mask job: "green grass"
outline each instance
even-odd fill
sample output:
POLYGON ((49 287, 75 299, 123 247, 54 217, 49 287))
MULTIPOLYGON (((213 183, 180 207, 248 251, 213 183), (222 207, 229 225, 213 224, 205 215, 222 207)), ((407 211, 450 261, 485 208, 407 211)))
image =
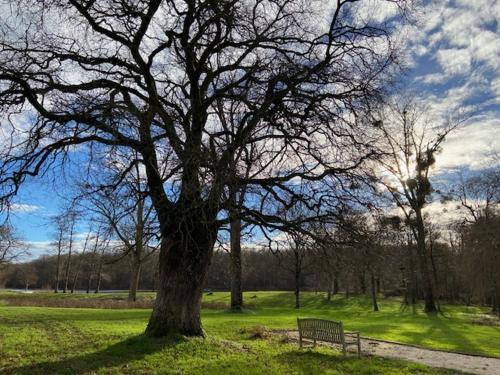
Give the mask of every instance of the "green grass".
MULTIPOLYGON (((369 300, 358 297, 347 300, 338 296, 329 304, 321 294, 304 293, 302 310, 293 309, 293 294, 281 292, 245 293, 249 308, 241 314, 220 310, 203 310, 203 322, 208 339, 186 339, 182 338, 152 339, 142 335, 150 313, 149 309, 123 309, 119 310, 2 306, 0 301, 0 374, 36 374, 55 373, 59 374, 94 373, 134 374, 139 373, 198 374, 446 374, 454 372, 431 369, 424 366, 379 358, 342 358, 338 352, 327 348, 299 350, 296 344, 282 342, 279 336, 273 335, 264 339, 251 339, 248 330, 259 324, 272 328, 296 328, 296 317, 315 316, 344 321, 348 330, 361 330, 363 335, 445 349, 496 355, 500 355, 500 328, 469 324, 473 317, 484 312, 481 308, 473 308, 446 306, 444 316, 429 317, 422 313, 399 310, 400 302, 394 298, 380 301, 381 313, 370 312, 369 300)), ((36 293, 36 298, 126 298, 126 294, 100 295, 55 295, 51 293, 36 293)), ((228 303, 228 293, 215 293, 204 298, 207 302, 228 303)), ((141 298, 151 298, 152 294, 142 293, 141 298)), ((0 293, 0 300, 10 294, 0 293)), ((22 295, 27 299, 34 295, 22 295)))

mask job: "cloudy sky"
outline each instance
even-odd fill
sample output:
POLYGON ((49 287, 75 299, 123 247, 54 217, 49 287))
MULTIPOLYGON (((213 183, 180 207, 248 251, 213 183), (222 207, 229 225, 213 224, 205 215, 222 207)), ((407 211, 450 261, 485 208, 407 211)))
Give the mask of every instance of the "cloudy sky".
MULTIPOLYGON (((466 111, 474 114, 459 130, 449 136, 437 161, 434 179, 444 184, 461 171, 465 173, 477 173, 482 169, 488 167, 487 155, 494 151, 500 151, 500 0, 432 0, 419 10, 418 23, 406 29, 402 35, 407 43, 409 72, 404 79, 404 86, 420 94, 429 106, 429 110, 443 117, 466 111)), ((48 223, 50 216, 56 213, 61 201, 42 179, 25 187, 17 199, 12 212, 12 223, 29 244, 34 256, 47 252, 50 248, 50 243, 53 233, 48 223)), ((441 207, 433 206, 430 210, 441 211, 441 207)), ((79 229, 83 233, 86 229, 83 223, 79 229)))

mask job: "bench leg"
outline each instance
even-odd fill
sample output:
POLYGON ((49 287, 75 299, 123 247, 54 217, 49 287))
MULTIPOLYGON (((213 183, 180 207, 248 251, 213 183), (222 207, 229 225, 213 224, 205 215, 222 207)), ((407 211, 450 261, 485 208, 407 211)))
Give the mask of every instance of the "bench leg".
POLYGON ((342 351, 344 356, 346 356, 346 345, 344 341, 342 344, 342 351))

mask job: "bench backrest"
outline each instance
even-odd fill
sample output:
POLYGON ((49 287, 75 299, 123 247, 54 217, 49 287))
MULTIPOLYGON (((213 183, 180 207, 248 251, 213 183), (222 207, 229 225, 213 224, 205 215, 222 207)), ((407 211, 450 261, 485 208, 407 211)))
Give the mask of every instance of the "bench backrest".
POLYGON ((344 334, 342 322, 338 322, 334 321, 318 319, 307 318, 305 319, 297 319, 299 332, 302 338, 309 339, 315 339, 321 341, 336 343, 344 343, 344 334))

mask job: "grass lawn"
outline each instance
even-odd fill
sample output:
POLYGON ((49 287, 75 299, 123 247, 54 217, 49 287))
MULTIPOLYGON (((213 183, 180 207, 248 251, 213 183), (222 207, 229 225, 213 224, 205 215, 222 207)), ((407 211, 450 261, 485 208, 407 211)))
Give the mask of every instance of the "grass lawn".
MULTIPOLYGON (((117 373, 227 374, 421 374, 432 373, 443 374, 454 373, 409 363, 378 358, 342 358, 340 354, 327 348, 299 350, 296 344, 285 343, 276 335, 262 339, 251 339, 252 327, 261 324, 271 328, 294 328, 296 317, 314 316, 342 320, 348 330, 361 330, 363 335, 439 348, 500 356, 500 327, 475 325, 469 322, 483 312, 480 308, 445 307, 444 316, 430 317, 418 312, 400 311, 398 299, 380 300, 381 313, 370 312, 369 299, 359 298, 346 299, 338 297, 328 304, 320 294, 304 293, 302 310, 293 309, 293 294, 286 292, 251 292, 244 294, 250 308, 243 313, 230 313, 223 310, 209 309, 203 310, 203 323, 209 339, 186 339, 182 338, 152 339, 142 335, 150 313, 149 309, 90 309, 14 306, 0 305, 0 374, 87 373, 117 373)), ((56 295, 49 293, 35 293, 21 298, 96 298, 94 295, 56 295)), ((216 305, 228 302, 228 293, 215 293, 205 297, 206 301, 216 305)), ((126 298, 126 294, 100 294, 98 298, 126 298)), ((9 297, 10 293, 0 293, 0 300, 9 297)), ((152 294, 143 293, 140 297, 151 298, 152 294)))

